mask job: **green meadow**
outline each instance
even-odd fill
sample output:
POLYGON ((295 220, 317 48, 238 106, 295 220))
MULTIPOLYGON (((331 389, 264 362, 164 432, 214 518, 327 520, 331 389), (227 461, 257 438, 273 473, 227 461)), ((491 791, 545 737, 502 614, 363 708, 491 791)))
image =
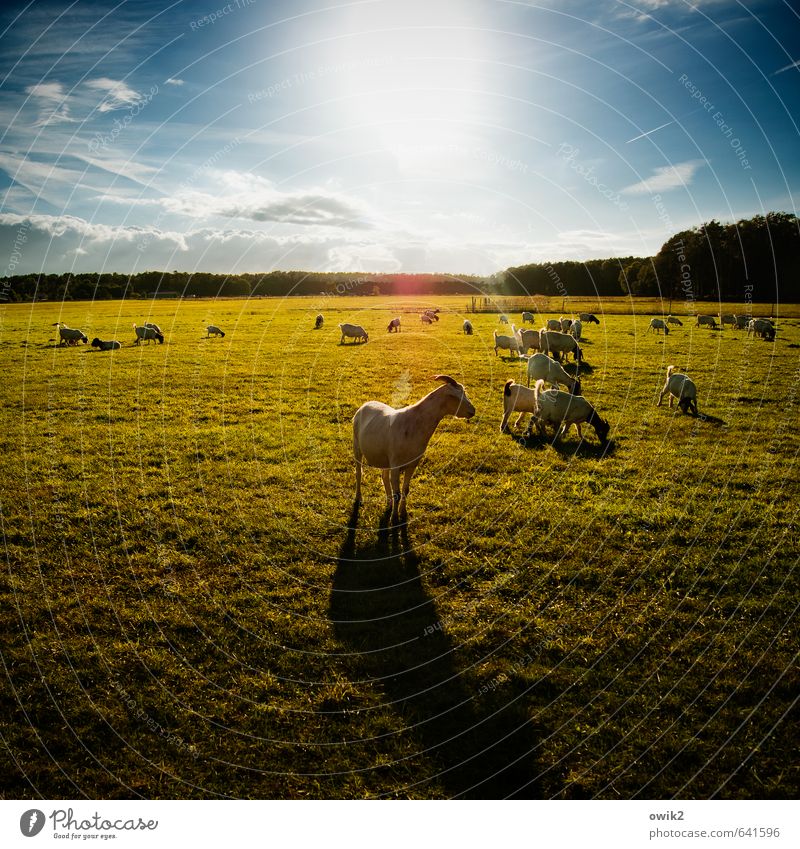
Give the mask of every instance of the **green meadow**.
POLYGON ((647 332, 650 313, 598 314, 602 324, 584 326, 582 392, 612 425, 610 445, 601 448, 591 427, 558 443, 499 433, 505 380, 524 380, 524 366, 492 351, 497 315, 473 314, 474 336, 460 332, 468 297, 402 299, 320 297, 301 299, 76 302, 0 306, 4 473, 0 478, 3 568, 0 574, 0 729, 4 753, 0 792, 3 798, 441 798, 450 797, 611 798, 796 798, 800 792, 798 757, 798 433, 800 313, 780 307, 774 344, 737 331, 696 328, 689 316, 666 337, 647 332), (388 527, 379 472, 366 471, 362 509, 353 509, 352 415, 365 400, 410 404, 436 387, 436 373, 461 381, 478 412, 472 421, 443 419, 411 484, 408 525, 388 527), (689 374, 698 386, 699 419, 655 404, 669 364, 689 374), (56 320, 124 346, 117 352, 57 346, 56 320), (340 345, 337 322, 362 323, 371 335, 367 345, 340 345), (134 345, 132 323, 158 322, 166 343, 134 345), (439 323, 423 328, 418 312, 434 305, 443 309, 439 323), (399 313, 404 330, 390 336, 385 325, 399 313), (223 327, 226 337, 205 339, 209 322, 223 327))

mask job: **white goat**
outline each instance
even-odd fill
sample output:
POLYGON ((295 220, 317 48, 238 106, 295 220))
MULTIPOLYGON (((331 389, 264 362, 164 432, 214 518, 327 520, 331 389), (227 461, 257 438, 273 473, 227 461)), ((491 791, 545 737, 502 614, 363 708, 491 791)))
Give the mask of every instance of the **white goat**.
POLYGON ((659 330, 663 330, 664 334, 668 335, 670 331, 665 320, 660 319, 656 318, 652 318, 649 325, 648 329, 654 331, 657 335, 659 330))
POLYGON ((78 329, 69 328, 67 325, 58 322, 53 325, 58 327, 60 340, 59 345, 76 345, 78 341, 82 341, 85 345, 89 340, 82 331, 78 329))
POLYGON ((91 341, 91 346, 97 348, 101 351, 117 350, 121 348, 121 343, 115 340, 103 341, 96 337, 91 341))
POLYGON ((530 357, 527 364, 527 386, 530 387, 531 381, 535 382, 542 379, 557 389, 559 384, 567 386, 572 394, 581 394, 580 381, 567 373, 560 364, 544 353, 537 353, 530 357))
POLYGON ((157 327, 141 326, 133 325, 136 336, 134 344, 139 345, 141 341, 145 340, 149 342, 156 340, 162 345, 164 341, 163 335, 157 327))
POLYGON ((209 325, 206 329, 207 329, 207 338, 213 335, 223 337, 226 335, 218 326, 213 325, 209 325))
POLYGON ((667 378, 656 406, 661 406, 665 394, 669 393, 669 407, 673 408, 673 399, 678 399, 678 405, 684 414, 691 408, 694 415, 698 416, 697 405, 697 392, 696 385, 687 375, 675 372, 675 366, 670 365, 667 370, 667 378))
POLYGON ((582 321, 578 319, 578 320, 573 321, 571 326, 569 329, 569 334, 577 341, 581 341, 582 331, 582 321))
POLYGON ((582 322, 587 323, 593 323, 600 324, 599 320, 594 314, 586 313, 579 313, 579 318, 582 322))
POLYGON ((530 349, 541 350, 541 343, 540 332, 536 330, 531 330, 522 328, 516 331, 520 345, 521 353, 524 354, 530 349))
POLYGON ((711 315, 698 315, 695 326, 697 327, 704 326, 708 326, 715 329, 717 325, 715 317, 711 315))
POLYGON ((545 436, 545 425, 554 426, 556 439, 565 436, 573 424, 577 427, 579 439, 583 439, 580 424, 587 423, 593 427, 602 444, 606 443, 610 429, 609 423, 601 418, 593 407, 584 397, 567 393, 557 389, 544 390, 544 380, 538 380, 532 389, 536 411, 527 431, 531 431, 534 421, 541 435, 545 436))
POLYGON ((557 331, 545 331, 540 333, 541 350, 545 353, 550 353, 560 361, 562 354, 572 353, 574 358, 577 363, 581 363, 582 352, 580 347, 575 339, 568 334, 557 331))
POLYGON ((681 320, 671 315, 668 315, 665 320, 667 324, 671 324, 679 326, 684 326, 681 320))
POLYGON ((442 381, 442 385, 411 406, 398 410, 378 401, 370 401, 360 406, 353 419, 353 446, 356 474, 355 500, 360 504, 362 465, 380 468, 386 493, 387 508, 392 507, 392 515, 405 515, 411 477, 424 455, 427 446, 441 419, 448 415, 469 419, 475 414, 475 408, 467 397, 463 386, 447 375, 437 375, 432 379, 442 381), (403 476, 402 494, 400 487, 401 472, 403 476))
POLYGON ((340 345, 344 343, 346 338, 354 339, 357 342, 363 340, 363 342, 368 342, 368 335, 365 329, 361 326, 347 323, 337 325, 341 332, 341 336, 340 345))
POLYGON ((559 320, 560 324, 560 331, 563 333, 568 333, 570 328, 572 324, 572 319, 566 318, 562 316, 559 320))
POLYGON ((548 319, 544 329, 549 331, 549 330, 561 332, 561 323, 560 319, 548 319))
POLYGON ((400 317, 396 317, 389 321, 387 328, 387 332, 401 332, 401 321, 400 317))
POLYGON ((516 335, 511 336, 499 335, 494 330, 494 347, 495 355, 498 356, 498 349, 507 350, 512 354, 519 356, 521 343, 519 339, 516 335))
POLYGON ((466 318, 463 323, 463 331, 465 335, 473 335, 473 326, 471 322, 466 318))

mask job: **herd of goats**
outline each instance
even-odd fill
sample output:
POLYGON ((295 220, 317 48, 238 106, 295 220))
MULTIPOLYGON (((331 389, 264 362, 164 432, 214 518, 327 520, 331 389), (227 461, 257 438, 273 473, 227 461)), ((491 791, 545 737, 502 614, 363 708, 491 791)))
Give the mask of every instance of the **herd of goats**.
MULTIPOLYGON (((607 443, 610 425, 583 396, 579 377, 582 358, 580 343, 584 325, 601 322, 594 314, 581 313, 578 318, 549 319, 540 331, 511 325, 511 335, 493 333, 495 356, 500 350, 527 362, 527 385, 522 385, 509 378, 504 385, 501 431, 508 432, 511 414, 519 413, 513 427, 517 428, 525 414, 532 415, 524 437, 530 437, 534 424, 542 438, 550 426, 556 439, 563 437, 574 424, 582 440, 581 424, 591 425, 603 446, 607 443), (574 374, 568 373, 562 365, 570 354, 574 361, 574 374)), ((362 404, 353 417, 353 448, 356 471, 355 501, 360 504, 362 465, 380 468, 386 494, 386 505, 393 518, 405 518, 410 481, 440 421, 448 415, 469 420, 476 412, 462 385, 443 373, 433 378, 442 384, 412 405, 397 409, 376 400, 362 404)), ((656 406, 668 395, 670 409, 676 400, 680 411, 698 416, 696 384, 670 365, 656 406)), ((719 322, 772 341, 777 330, 770 319, 723 314, 719 322)), ((144 341, 164 343, 164 336, 157 324, 148 322, 140 326, 133 324, 136 346, 144 341)), ((357 343, 369 342, 368 332, 360 325, 340 323, 341 345, 349 339, 357 343)), ((61 346, 89 342, 83 332, 58 323, 61 346)), ((664 319, 652 318, 648 330, 669 334, 669 325, 683 325, 680 319, 670 315, 664 319)), ((91 346, 106 351, 122 348, 120 341, 94 339, 91 346)), ((424 326, 439 322, 439 309, 427 309, 419 317, 424 326)), ((715 316, 699 315, 695 326, 717 328, 715 316)), ((395 317, 387 324, 388 333, 401 332, 401 317, 395 317)), ((208 325, 206 337, 226 335, 215 325, 208 325)), ((461 327, 464 334, 473 335, 472 321, 465 319, 461 327)), ((535 322, 534 313, 522 312, 522 324, 535 322)), ((323 327, 324 316, 316 315, 315 330, 323 327)), ((508 316, 500 315, 500 324, 509 325, 508 316)))

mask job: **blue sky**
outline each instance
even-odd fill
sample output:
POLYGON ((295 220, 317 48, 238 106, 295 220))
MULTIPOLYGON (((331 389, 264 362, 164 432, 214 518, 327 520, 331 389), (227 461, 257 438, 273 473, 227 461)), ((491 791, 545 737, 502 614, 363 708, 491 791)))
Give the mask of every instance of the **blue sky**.
POLYGON ((710 219, 733 220, 772 210, 796 211, 799 184, 800 16, 789 3, 657 0, 617 3, 488 0, 232 1, 145 3, 43 2, 5 6, 0 16, 0 192, 0 265, 24 241, 24 248, 0 274, 42 271, 133 271, 172 269, 228 272, 282 269, 486 273, 527 262, 655 253, 671 233, 710 219))

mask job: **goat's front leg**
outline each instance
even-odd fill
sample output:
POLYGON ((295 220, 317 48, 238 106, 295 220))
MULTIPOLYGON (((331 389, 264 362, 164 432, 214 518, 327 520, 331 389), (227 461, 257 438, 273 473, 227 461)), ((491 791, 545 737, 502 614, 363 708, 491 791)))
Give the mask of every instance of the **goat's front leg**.
POLYGON ((381 473, 386 495, 386 508, 389 509, 393 506, 391 482, 390 479, 390 469, 382 469, 381 473))

